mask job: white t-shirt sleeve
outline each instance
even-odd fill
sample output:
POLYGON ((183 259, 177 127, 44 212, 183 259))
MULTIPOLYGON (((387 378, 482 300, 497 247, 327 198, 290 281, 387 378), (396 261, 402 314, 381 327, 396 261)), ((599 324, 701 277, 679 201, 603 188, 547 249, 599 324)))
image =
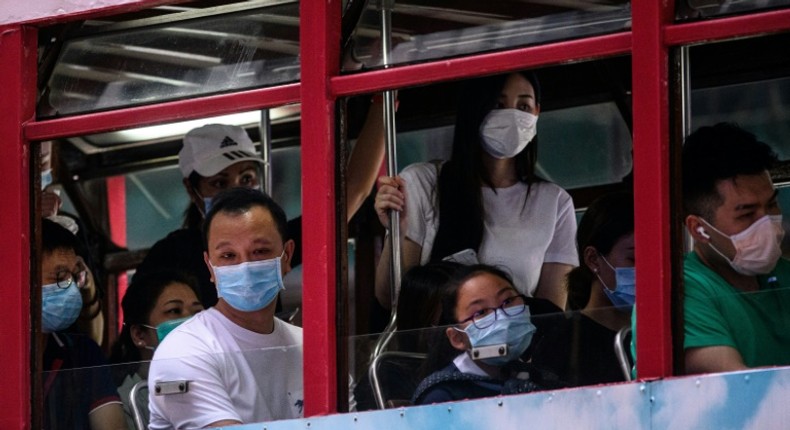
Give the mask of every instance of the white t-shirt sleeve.
POLYGON ((220 420, 242 420, 236 412, 223 382, 222 367, 227 361, 210 352, 209 339, 203 339, 192 333, 186 333, 178 330, 171 333, 157 349, 149 371, 149 407, 151 419, 149 428, 153 430, 161 429, 202 428, 220 420), (168 381, 189 381, 188 392, 166 395, 155 395, 156 383, 168 381))
POLYGON ((560 188, 557 203, 557 214, 555 227, 553 236, 546 251, 544 263, 561 263, 576 266, 579 264, 578 255, 575 244, 575 238, 577 230, 575 211, 572 200, 568 193, 560 188))
POLYGON ((438 228, 438 202, 434 202, 437 177, 437 169, 434 163, 417 163, 406 167, 400 174, 405 183, 406 193, 406 212, 407 224, 405 234, 407 238, 421 246, 422 250, 421 264, 427 263, 438 228))

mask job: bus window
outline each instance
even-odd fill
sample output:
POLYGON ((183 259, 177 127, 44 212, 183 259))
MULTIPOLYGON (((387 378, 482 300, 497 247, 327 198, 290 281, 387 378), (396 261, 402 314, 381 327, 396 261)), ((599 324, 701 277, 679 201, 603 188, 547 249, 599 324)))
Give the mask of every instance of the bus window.
MULTIPOLYGON (((432 2, 416 1, 395 1, 391 9, 392 43, 391 64, 403 64, 490 51, 627 30, 630 26, 630 2, 622 0, 602 2, 588 0, 562 3, 522 1, 513 0, 492 2, 467 2, 460 6, 458 2, 445 0, 432 2)), ((361 63, 367 68, 382 66, 380 35, 381 19, 380 2, 367 2, 367 9, 361 11, 345 67, 346 71, 357 70, 361 63)))
POLYGON ((69 40, 63 44, 45 89, 46 96, 38 106, 39 117, 49 117, 122 107, 299 81, 298 5, 297 1, 246 2, 195 10, 182 9, 177 13, 126 21, 113 24, 89 22, 84 27, 61 36, 69 40))
POLYGON ((786 6, 790 3, 786 0, 731 0, 727 1, 721 0, 691 0, 676 2, 675 5, 676 10, 675 16, 678 21, 683 21, 715 17, 768 9, 786 6))

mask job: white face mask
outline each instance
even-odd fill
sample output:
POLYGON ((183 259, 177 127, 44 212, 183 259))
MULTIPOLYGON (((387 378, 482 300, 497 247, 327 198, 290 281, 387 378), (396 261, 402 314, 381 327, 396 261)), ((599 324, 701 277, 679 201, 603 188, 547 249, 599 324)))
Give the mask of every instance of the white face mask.
POLYGON ((536 134, 537 116, 517 109, 493 109, 484 119, 479 129, 483 147, 486 152, 493 157, 499 159, 511 158, 523 151, 536 134))
MULTIPOLYGON (((731 241, 736 251, 735 257, 731 260, 709 242, 712 249, 728 261, 731 267, 737 272, 743 275, 752 276, 766 274, 773 270, 782 253, 780 245, 785 233, 782 227, 782 215, 765 215, 740 233, 730 236, 723 233, 701 218, 710 228, 731 241)), ((703 233, 703 237, 708 236, 703 233)))

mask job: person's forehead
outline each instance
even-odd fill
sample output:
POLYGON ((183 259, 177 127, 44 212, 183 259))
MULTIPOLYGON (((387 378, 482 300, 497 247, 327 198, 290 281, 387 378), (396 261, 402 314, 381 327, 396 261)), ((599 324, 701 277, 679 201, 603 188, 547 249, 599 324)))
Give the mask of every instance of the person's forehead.
POLYGON ((260 205, 256 205, 241 213, 218 212, 211 221, 208 233, 208 240, 210 245, 221 241, 244 242, 255 240, 276 243, 282 242, 282 239, 277 228, 277 224, 271 212, 266 208, 260 205))
POLYGON ((77 257, 76 253, 73 249, 59 248, 49 252, 44 252, 41 257, 42 259, 42 265, 44 270, 61 270, 59 269, 72 270, 77 264, 77 257))
POLYGON ((735 177, 718 181, 716 187, 718 193, 722 200, 721 207, 728 208, 734 208, 744 204, 754 204, 765 203, 760 200, 766 200, 772 197, 775 191, 768 172, 763 172, 758 174, 746 175, 739 175, 735 177))
POLYGON ((491 299, 496 299, 505 292, 512 289, 511 285, 504 279, 489 273, 478 273, 464 282, 459 289, 459 304, 471 303, 478 300, 491 299))
POLYGON ((507 79, 500 95, 501 97, 507 93, 514 92, 521 96, 530 96, 534 98, 534 89, 532 85, 526 78, 519 74, 510 74, 507 79))

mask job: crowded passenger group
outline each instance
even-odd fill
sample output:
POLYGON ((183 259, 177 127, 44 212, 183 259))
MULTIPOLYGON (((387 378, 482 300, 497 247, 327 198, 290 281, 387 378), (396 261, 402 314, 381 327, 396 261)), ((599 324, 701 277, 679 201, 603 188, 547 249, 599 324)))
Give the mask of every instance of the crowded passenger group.
MULTIPOLYGON (((347 223, 374 191, 373 207, 386 233, 375 273, 375 299, 381 308, 397 307, 397 333, 407 333, 388 347, 418 355, 416 368, 391 367, 381 380, 398 404, 425 404, 625 381, 638 372, 638 358, 631 351, 625 363, 616 353, 621 334, 633 331, 636 294, 634 198, 628 181, 583 208, 576 208, 568 191, 540 177, 536 168, 542 91, 537 76, 529 71, 471 79, 462 86, 449 159, 408 165, 397 177, 378 176, 385 151, 381 101, 373 101, 361 134, 349 158, 346 197, 347 223), (402 242, 402 268, 392 268, 389 241, 402 242), (400 237, 390 236, 390 211, 400 212, 400 237), (403 270, 403 283, 391 286, 390 270, 403 270)), ((42 189, 42 330, 39 349, 47 375, 43 378, 47 428, 135 429, 134 403, 150 429, 201 428, 303 417, 302 328, 282 316, 279 298, 289 272, 311 256, 302 256, 301 217, 289 221, 279 203, 261 191, 262 162, 243 127, 212 123, 185 134, 178 162, 189 204, 183 226, 155 244, 137 270, 122 301, 123 325, 108 361, 102 353, 94 320, 102 315, 92 274, 99 266, 91 259, 77 220, 59 212, 58 196, 42 189), (105 370, 67 373, 61 371, 91 366, 105 370)), ((734 124, 722 123, 699 128, 685 140, 682 157, 683 208, 686 232, 695 241, 683 264, 684 361, 686 373, 702 373, 790 363, 790 262, 781 257, 782 217, 769 171, 778 158, 769 146, 734 124)), ((349 375, 351 408, 374 408, 371 380, 360 374, 349 375)))

